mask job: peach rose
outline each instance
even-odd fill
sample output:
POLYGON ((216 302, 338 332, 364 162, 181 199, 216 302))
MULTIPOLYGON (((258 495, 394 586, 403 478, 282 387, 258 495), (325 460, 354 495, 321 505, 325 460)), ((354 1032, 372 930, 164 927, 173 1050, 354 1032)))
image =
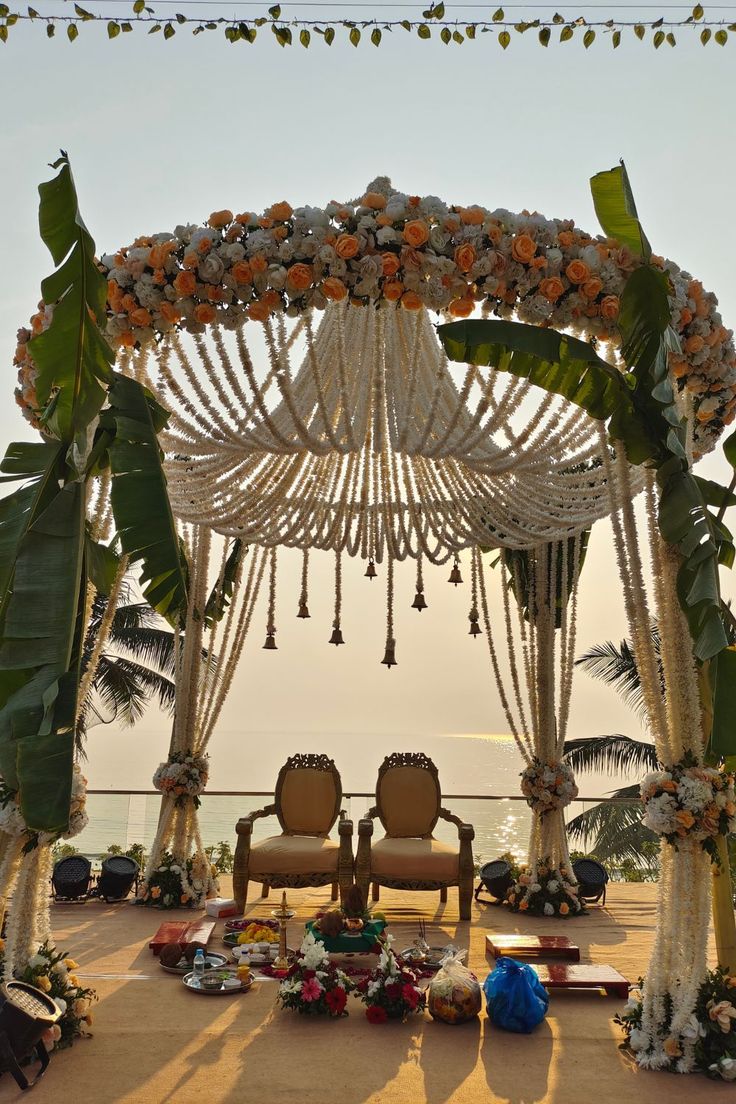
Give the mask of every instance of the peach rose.
POLYGON ((358 239, 354 235, 348 234, 339 235, 335 244, 335 250, 339 258, 346 260, 354 257, 358 253, 360 244, 358 239))
POLYGON ((211 213, 208 220, 208 225, 212 228, 222 228, 230 224, 233 220, 233 215, 232 211, 225 209, 211 213))
POLYGON ((587 264, 579 259, 574 259, 568 265, 566 269, 566 275, 572 284, 582 284, 588 280, 590 276, 590 270, 587 264))
POLYGON ((555 302, 563 294, 565 289, 563 283, 559 277, 554 276, 546 278, 540 282, 539 287, 540 294, 544 296, 549 302, 555 302))
POLYGON ((581 286, 581 292, 587 299, 594 300, 599 295, 603 288, 603 284, 599 277, 593 276, 586 280, 581 286))
POLYGON ((527 234, 522 234, 515 237, 512 242, 512 255, 515 260, 528 265, 537 251, 537 243, 527 234))
POLYGON ((401 266, 400 261, 396 254, 385 252, 381 255, 382 265, 382 269, 384 277, 392 277, 398 272, 401 266))
POLYGON ((335 301, 340 301, 346 297, 347 293, 347 289, 344 283, 338 277, 327 277, 322 284, 322 292, 326 298, 335 301))
POLYGON ((361 200, 361 205, 365 206, 378 211, 383 210, 386 206, 387 201, 385 196, 379 193, 373 192, 367 192, 361 200))
POLYGON ((479 207, 472 207, 470 208, 460 208, 459 212, 462 222, 466 225, 482 225, 485 219, 485 214, 479 207))
POLYGON ((476 259, 476 251, 473 245, 469 242, 465 242, 457 246, 454 253, 454 259, 457 266, 462 272, 468 272, 472 267, 476 259))
POLYGON ((251 320, 256 321, 265 322, 269 318, 270 310, 269 305, 261 301, 254 301, 248 308, 247 314, 251 320))
POLYGON ((521 900, 519 904, 519 909, 520 911, 524 911, 528 910, 528 902, 525 900, 521 900))
POLYGON ((174 281, 174 288, 180 296, 188 296, 193 294, 196 288, 196 278, 193 272, 186 271, 179 272, 174 281))
POLYGON ((176 243, 172 241, 171 242, 161 243, 153 246, 150 251, 148 264, 154 269, 161 268, 169 254, 176 248, 176 243))
POLYGON ((619 311, 619 300, 617 296, 613 295, 608 295, 603 298, 600 305, 600 310, 601 316, 609 320, 614 320, 618 317, 619 311))
POLYGON ((675 818, 683 828, 688 829, 692 827, 695 822, 693 814, 688 810, 685 809, 676 811, 675 818))
POLYGON ((263 302, 271 309, 277 309, 283 304, 279 292, 274 289, 269 289, 261 297, 263 302))
POLYGON ((499 244, 503 235, 500 226, 495 223, 489 223, 486 227, 486 233, 492 243, 495 245, 499 244))
POLYGON ((569 231, 561 231, 558 235, 558 244, 564 248, 568 248, 574 243, 574 234, 569 231))
POLYGON ((561 915, 567 915, 569 912, 569 906, 566 902, 562 902, 559 907, 559 911, 561 915))
POLYGON ((404 291, 403 282, 393 280, 385 282, 383 289, 383 293, 385 298, 390 301, 396 301, 400 299, 404 291))
POLYGON ((187 252, 184 256, 182 262, 183 267, 193 269, 197 267, 199 263, 199 258, 196 252, 187 252))
POLYGON ((300 263, 296 263, 289 268, 287 275, 287 281, 291 286, 297 290, 305 290, 310 287, 313 281, 313 270, 311 265, 300 263))
POLYGON ((385 227, 393 225, 393 220, 390 215, 389 215, 384 212, 376 215, 376 222, 379 227, 385 227))
POLYGON ((684 350, 686 353, 693 354, 700 352, 704 346, 704 339, 699 335, 693 335, 688 337, 684 344, 684 350))
POLYGON ((149 326, 152 320, 152 316, 146 308, 140 307, 132 311, 129 316, 131 321, 135 326, 142 327, 149 326))
POLYGON ((409 290, 404 293, 401 299, 401 303, 402 307, 408 310, 419 310, 423 305, 422 301, 416 292, 409 290))
POLYGON ((199 253, 203 254, 208 252, 212 247, 212 239, 208 238, 203 238, 199 240, 197 248, 199 253))
POLYGON ((252 282, 253 272, 250 264, 246 261, 239 261, 234 264, 231 270, 231 274, 237 284, 249 284, 252 282))
POLYGON ((210 303, 200 303, 195 307, 194 316, 197 322, 205 324, 210 324, 216 319, 216 310, 210 303))
POLYGON ((423 220, 417 219, 406 222, 403 231, 404 240, 413 248, 419 248, 427 242, 429 237, 429 231, 426 224, 423 220))
POLYGON ((472 314, 475 304, 471 298, 467 297, 462 297, 451 302, 449 308, 449 312, 451 316, 459 318, 465 318, 472 314))
POLYGON ((235 221, 242 225, 247 225, 254 217, 253 213, 249 212, 243 212, 235 216, 235 221))
POLYGON ((158 308, 160 313, 165 320, 170 323, 173 324, 180 320, 181 314, 177 307, 165 300, 162 301, 158 308))
POLYGON ((272 205, 268 211, 268 215, 272 220, 281 221, 285 221, 289 219, 293 213, 293 209, 287 201, 282 201, 272 205))
POLYGON ((258 254, 251 258, 250 263, 251 268, 254 273, 262 273, 268 270, 268 262, 266 258, 263 254, 258 254))
POLYGON ((131 331, 125 331, 117 338, 120 345, 126 348, 132 348, 135 344, 135 338, 131 331))

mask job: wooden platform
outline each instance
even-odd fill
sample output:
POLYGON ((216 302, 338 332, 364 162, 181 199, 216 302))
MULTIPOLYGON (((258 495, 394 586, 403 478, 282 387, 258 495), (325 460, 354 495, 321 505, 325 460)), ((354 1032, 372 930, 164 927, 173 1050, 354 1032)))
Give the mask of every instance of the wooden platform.
POLYGON ((497 957, 502 956, 564 959, 573 962, 580 962, 580 949, 565 936, 494 933, 486 936, 486 953, 497 957))
POLYGON ((613 995, 624 1000, 628 998, 629 988, 629 981, 611 966, 583 964, 554 963, 552 964, 536 964, 532 967, 538 975, 541 982, 548 990, 559 989, 574 989, 605 990, 607 995, 613 995))

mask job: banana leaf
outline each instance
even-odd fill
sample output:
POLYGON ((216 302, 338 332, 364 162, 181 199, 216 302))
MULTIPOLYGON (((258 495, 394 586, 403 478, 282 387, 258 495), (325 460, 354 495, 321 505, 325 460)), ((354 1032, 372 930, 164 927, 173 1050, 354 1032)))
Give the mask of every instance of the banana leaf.
POLYGON ((648 262, 651 256, 651 248, 639 220, 633 194, 624 164, 621 162, 620 166, 598 173, 591 178, 590 185, 597 217, 606 235, 627 247, 634 256, 639 256, 648 262))
POLYGON ((206 603, 205 612, 205 624, 209 626, 221 620, 232 600, 236 574, 241 561, 248 549, 240 539, 236 539, 228 555, 222 577, 213 587, 206 603))
POLYGON ((103 417, 103 427, 113 426, 115 435, 109 448, 112 478, 111 499, 116 528, 123 551, 128 554, 132 563, 142 562, 141 581, 146 601, 174 625, 186 608, 187 591, 184 559, 169 501, 157 431, 166 420, 166 414, 150 393, 137 381, 115 372, 109 392, 110 409, 103 417))
POLYGON ((730 645, 718 654, 716 667, 713 723, 710 742, 710 750, 716 758, 733 759, 736 755, 736 647, 730 645))

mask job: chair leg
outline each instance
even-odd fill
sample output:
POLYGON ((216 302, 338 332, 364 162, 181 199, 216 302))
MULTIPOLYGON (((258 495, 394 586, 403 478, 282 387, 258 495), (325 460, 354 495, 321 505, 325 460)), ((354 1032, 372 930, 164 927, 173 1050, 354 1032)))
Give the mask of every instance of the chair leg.
POLYGON ((446 886, 443 886, 440 890, 440 899, 441 903, 446 903, 448 899, 448 890, 446 886))
POLYGON ((470 880, 463 883, 459 886, 459 917, 460 921, 470 921, 472 912, 473 882, 474 881, 470 880))
POLYGON ((380 900, 380 888, 378 883, 374 882, 372 885, 372 899, 375 903, 380 900))
POLYGON ((264 882, 262 886, 262 890, 261 895, 262 898, 266 898, 269 896, 270 888, 270 883, 264 882))
POLYGON ((339 886, 338 882, 333 882, 331 888, 331 901, 337 901, 339 897, 339 886))

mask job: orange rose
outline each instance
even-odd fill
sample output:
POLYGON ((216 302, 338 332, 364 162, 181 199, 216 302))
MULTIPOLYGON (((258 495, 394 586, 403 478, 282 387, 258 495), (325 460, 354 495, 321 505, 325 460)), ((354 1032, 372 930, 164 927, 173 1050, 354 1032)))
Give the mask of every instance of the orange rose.
POLYGON ((234 264, 231 271, 232 276, 238 284, 251 284, 253 275, 251 265, 246 261, 239 261, 234 264))
POLYGON ((559 907, 559 911, 561 915, 567 915, 569 912, 569 906, 566 902, 562 902, 559 907))
POLYGON ((473 311, 475 304, 471 298, 466 297, 462 297, 451 302, 449 308, 449 312, 451 316, 459 318, 467 318, 473 311))
POLYGON ((210 303, 200 303, 195 308, 194 315, 197 322, 207 324, 212 323, 216 317, 216 310, 210 303))
POLYGON ((539 287, 540 294, 544 296, 549 302, 555 302, 564 292, 565 288, 560 278, 556 276, 552 276, 544 279, 540 282, 539 287))
POLYGON ((239 214, 235 216, 235 221, 242 225, 247 225, 254 217, 252 213, 248 212, 244 212, 239 214))
POLYGON ((576 284, 582 284, 590 278, 590 271, 588 265, 580 259, 574 259, 568 265, 566 269, 566 274, 571 283, 576 284))
POLYGON ((119 343, 124 347, 130 348, 135 345, 135 338, 131 331, 125 331, 118 338, 119 343))
POLYGON ((586 280, 581 287, 582 294, 588 299, 593 300, 597 298, 603 288, 603 284, 599 277, 593 276, 586 280))
POLYGON ((193 272, 186 271, 179 272, 174 281, 174 285, 175 289, 180 296, 188 296, 193 294, 196 288, 196 278, 193 272))
POLYGON ((574 243, 574 234, 569 231, 560 231, 558 235, 558 244, 564 248, 568 248, 574 243))
POLYGON ((199 258, 197 254, 193 252, 188 252, 184 255, 182 263, 183 267, 193 269, 197 267, 199 263, 199 258))
POLYGON ((202 238, 199 242, 197 248, 199 253, 203 254, 208 252, 212 246, 212 239, 206 238, 202 238))
POLYGON ((515 260, 525 264, 529 264, 537 250, 537 243, 527 234, 521 234, 514 238, 512 244, 512 255, 515 260))
POLYGON ((419 310, 423 305, 422 301, 416 292, 409 290, 404 293, 401 300, 402 307, 408 310, 419 310))
POLYGON ((683 828, 687 829, 693 826, 694 822, 694 815, 688 810, 685 809, 676 811, 675 818, 683 828))
POLYGON ((619 300, 617 296, 613 295, 608 295, 603 298, 600 305, 600 310, 601 316, 609 320, 614 320, 618 317, 619 311, 619 300))
POLYGON ((279 292, 274 289, 268 289, 262 296, 262 301, 272 309, 277 309, 283 304, 279 292))
POLYGON ((374 210, 383 210, 386 206, 387 201, 385 196, 379 193, 373 192, 367 192, 361 201, 361 205, 368 207, 374 210))
POLYGON ((166 321, 172 324, 176 323, 181 317, 180 311, 172 304, 165 300, 163 300, 158 308, 161 315, 166 321))
POLYGON ((258 254, 252 258, 251 257, 250 264, 251 268, 254 273, 262 273, 266 271, 268 267, 268 261, 262 254, 258 254))
POLYGON ((400 299, 404 290, 403 284, 399 281, 388 281, 384 284, 383 293, 385 298, 390 301, 396 301, 400 299))
POLYGON ((501 227, 496 224, 492 223, 486 227, 486 233, 490 240, 494 245, 498 245, 502 237, 501 227))
POLYGON ((144 327, 150 325, 152 317, 148 310, 142 307, 139 307, 130 313, 130 319, 133 324, 139 327, 144 327))
POLYGON ((247 314, 251 320, 256 321, 265 322, 269 318, 270 310, 269 305, 261 301, 254 301, 248 308, 247 314))
POLYGON ((338 256, 342 259, 349 259, 353 257, 358 253, 360 244, 358 240, 354 235, 348 234, 342 234, 338 236, 335 246, 335 250, 338 256))
POLYGON ((400 261, 396 254, 387 252, 383 253, 381 258, 382 262, 382 272, 385 277, 392 277, 398 272, 401 266, 400 261))
POLYGON ((466 225, 482 225, 485 219, 485 214, 479 207, 472 207, 470 208, 460 208, 459 213, 463 223, 466 225))
POLYGON ((384 212, 376 216, 376 221, 377 225, 381 227, 392 226, 393 220, 389 215, 384 212))
POLYGON ((158 268, 153 271, 152 281, 155 285, 159 286, 163 286, 166 282, 166 276, 164 270, 160 268, 158 268))
POLYGON ((287 275, 287 281, 291 286, 297 290, 305 290, 311 286, 313 279, 313 270, 311 265, 300 263, 296 263, 289 268, 287 275))
POLYGON ((687 353, 692 354, 700 352, 704 346, 704 341, 701 335, 693 335, 688 337, 684 344, 684 351, 687 353))
POLYGON ((521 900, 519 904, 519 909, 520 911, 524 911, 528 910, 528 902, 525 900, 521 900))
POLYGON ((335 301, 340 301, 346 297, 347 291, 345 284, 338 277, 327 277, 322 284, 322 292, 326 298, 335 301))
POLYGON ((285 201, 281 201, 272 205, 268 212, 267 212, 270 218, 277 221, 285 221, 289 219, 293 213, 293 209, 289 203, 285 201))
POLYGON ((417 219, 406 223, 403 230, 403 236, 405 241, 413 248, 417 248, 423 245, 428 241, 429 235, 428 227, 424 221, 417 219))
POLYGON ((212 228, 222 228, 230 224, 233 220, 233 215, 232 211, 225 209, 220 211, 214 212, 209 216, 208 225, 212 228))
POLYGON ((173 242, 161 243, 153 246, 150 251, 148 263, 152 269, 157 269, 162 267, 168 255, 176 248, 176 244, 173 242))
POLYGON ((476 259, 476 250, 470 242, 464 242, 455 248, 454 259, 456 264, 462 272, 468 272, 472 267, 476 259))

